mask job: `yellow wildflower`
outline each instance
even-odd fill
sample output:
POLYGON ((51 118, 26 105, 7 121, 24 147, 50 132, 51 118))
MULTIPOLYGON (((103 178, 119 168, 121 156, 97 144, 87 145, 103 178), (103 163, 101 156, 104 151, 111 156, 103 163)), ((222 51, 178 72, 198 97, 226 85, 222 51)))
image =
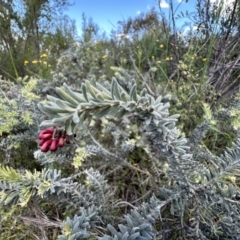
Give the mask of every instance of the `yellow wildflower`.
POLYGON ((154 57, 156 56, 152 56, 152 59, 156 58, 154 57))
POLYGON ((159 47, 162 48, 165 46, 162 44, 160 44, 159 47))
POLYGON ((45 61, 42 63, 46 65, 48 63, 45 61))
POLYGON ((159 42, 159 40, 156 40, 156 42, 159 42))
POLYGON ((29 62, 30 61, 26 60, 24 61, 24 65, 28 64, 29 62))
POLYGON ((32 63, 34 64, 39 62, 37 60, 33 60, 32 63))
POLYGON ((204 63, 207 59, 208 58, 203 58, 202 60, 204 63))
POLYGON ((170 57, 166 57, 166 61, 170 61, 171 60, 170 57))
POLYGON ((157 63, 160 64, 161 62, 162 61, 158 60, 157 63))
POLYGON ((45 53, 44 52, 41 56, 41 58, 47 57, 47 54, 45 53))
POLYGON ((101 57, 104 59, 105 59, 109 56, 107 55, 106 54, 101 57))
POLYGON ((49 65, 48 63, 48 67, 51 67, 50 63, 49 65))

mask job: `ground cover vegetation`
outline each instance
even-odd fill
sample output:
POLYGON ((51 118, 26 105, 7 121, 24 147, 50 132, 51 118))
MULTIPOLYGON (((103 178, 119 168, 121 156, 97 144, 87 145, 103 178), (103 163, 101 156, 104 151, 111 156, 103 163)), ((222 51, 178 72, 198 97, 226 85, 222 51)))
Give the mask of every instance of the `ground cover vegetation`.
POLYGON ((239 93, 240 51, 240 6, 237 0, 227 5, 210 1, 197 1, 194 12, 183 12, 177 16, 170 0, 170 14, 167 18, 160 9, 151 9, 148 13, 120 21, 109 37, 100 31, 100 27, 91 19, 82 16, 82 35, 77 36, 75 22, 63 14, 65 8, 72 3, 65 1, 1 0, 0 13, 1 46, 0 53, 0 193, 0 239, 54 239, 63 240, 96 239, 102 240, 201 239, 240 239, 240 190, 240 129, 240 97, 239 93), (181 29, 176 23, 184 18, 187 22, 181 29))

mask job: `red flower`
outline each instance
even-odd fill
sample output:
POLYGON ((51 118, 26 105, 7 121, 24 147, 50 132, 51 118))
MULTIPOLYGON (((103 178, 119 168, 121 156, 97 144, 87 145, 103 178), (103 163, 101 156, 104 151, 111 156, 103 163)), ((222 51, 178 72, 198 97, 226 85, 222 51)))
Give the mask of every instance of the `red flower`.
MULTIPOLYGON (((42 130, 39 134, 39 146, 41 146, 41 148, 40 148, 42 152, 46 152, 50 150, 51 152, 55 152, 58 148, 59 147, 63 147, 65 143, 68 144, 70 144, 70 140, 69 136, 65 131, 59 130, 55 128, 49 128, 42 130)), ((74 137, 76 137, 76 134, 74 134, 74 137)))

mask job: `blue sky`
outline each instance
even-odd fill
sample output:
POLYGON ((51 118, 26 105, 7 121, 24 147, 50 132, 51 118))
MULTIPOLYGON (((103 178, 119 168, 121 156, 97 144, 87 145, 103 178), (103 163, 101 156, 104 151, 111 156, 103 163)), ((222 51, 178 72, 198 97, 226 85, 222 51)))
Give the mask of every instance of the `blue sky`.
MULTIPOLYGON (((70 16, 71 18, 76 20, 76 24, 79 31, 81 29, 82 17, 82 13, 85 13, 87 17, 91 17, 95 23, 96 23, 100 26, 101 30, 104 30, 108 33, 110 33, 111 29, 116 29, 118 21, 122 20, 126 20, 130 17, 134 17, 133 18, 142 12, 146 12, 154 6, 158 12, 159 10, 159 4, 158 0, 75 0, 75 4, 69 8, 66 14, 70 16)), ((173 0, 174 8, 175 10, 178 6, 178 12, 182 11, 186 12, 187 9, 190 12, 194 10, 196 0, 189 0, 188 3, 183 2, 180 4, 181 0, 173 0)), ((161 0, 161 8, 168 19, 169 13, 169 7, 168 0, 161 0)), ((177 21, 178 26, 181 26, 186 20, 182 19, 177 21)))

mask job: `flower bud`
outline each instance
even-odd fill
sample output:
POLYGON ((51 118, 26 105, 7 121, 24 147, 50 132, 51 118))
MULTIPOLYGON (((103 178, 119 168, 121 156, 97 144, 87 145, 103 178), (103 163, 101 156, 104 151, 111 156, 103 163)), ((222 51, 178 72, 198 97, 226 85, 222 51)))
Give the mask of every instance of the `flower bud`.
POLYGON ((49 139, 45 141, 41 147, 41 151, 43 152, 47 152, 49 149, 50 144, 52 143, 52 139, 49 139))
POLYGON ((58 145, 58 139, 54 139, 51 144, 50 149, 50 151, 54 152, 55 151, 56 151, 58 147, 57 143, 58 145))
POLYGON ((39 139, 42 139, 42 136, 46 134, 53 134, 54 133, 54 129, 52 128, 48 128, 43 130, 39 133, 39 139))
POLYGON ((53 133, 52 135, 52 133, 44 133, 46 134, 41 134, 39 135, 40 141, 42 139, 46 140, 52 138, 53 133))
POLYGON ((58 147, 63 147, 64 145, 64 138, 62 137, 60 137, 58 143, 58 147))
POLYGON ((46 140, 45 139, 41 139, 39 142, 39 145, 42 146, 46 140))

